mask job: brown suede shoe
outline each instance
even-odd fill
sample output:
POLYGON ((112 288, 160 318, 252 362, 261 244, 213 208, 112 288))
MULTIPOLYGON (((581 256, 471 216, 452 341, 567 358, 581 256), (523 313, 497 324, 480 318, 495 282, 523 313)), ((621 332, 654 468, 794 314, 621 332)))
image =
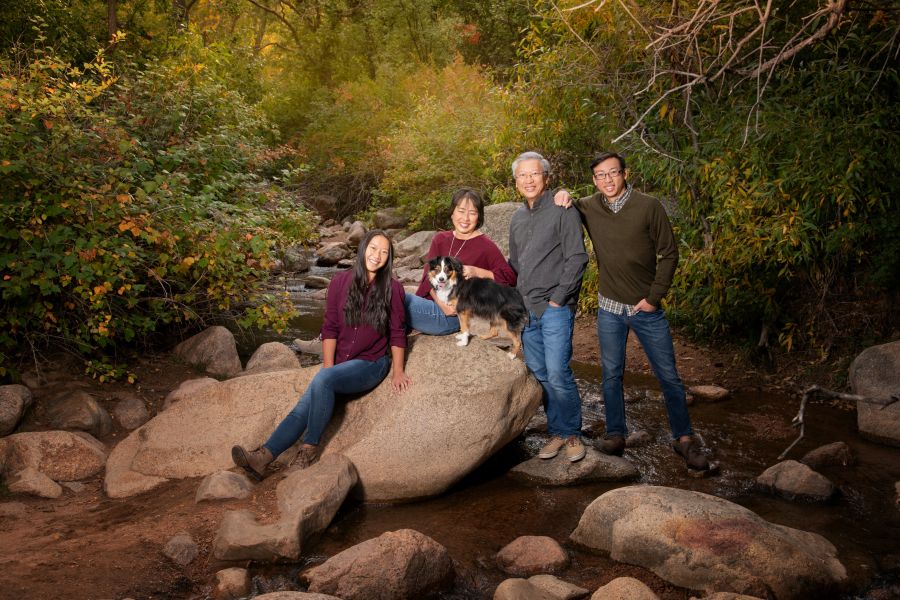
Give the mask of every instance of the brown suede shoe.
POLYGON ((626 445, 625 437, 622 434, 604 434, 601 439, 597 447, 604 454, 621 457, 624 453, 626 445))
POLYGON ((294 469, 305 469, 318 461, 319 455, 319 446, 309 447, 301 445, 296 455, 290 464, 290 467, 294 469))
POLYGON ((249 476, 257 481, 261 481, 265 477, 264 473, 266 468, 273 460, 272 454, 265 446, 249 452, 240 446, 233 446, 231 453, 234 464, 242 468, 249 476))

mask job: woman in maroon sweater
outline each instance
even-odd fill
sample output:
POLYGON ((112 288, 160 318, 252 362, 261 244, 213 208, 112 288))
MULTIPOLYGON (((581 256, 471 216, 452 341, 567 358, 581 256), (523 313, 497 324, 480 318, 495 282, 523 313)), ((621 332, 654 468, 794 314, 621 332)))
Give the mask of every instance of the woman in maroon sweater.
POLYGON ((329 285, 322 333, 323 343, 323 364, 296 405, 261 447, 251 452, 237 445, 232 448, 233 461, 255 479, 261 479, 267 466, 280 454, 294 444, 305 431, 303 442, 296 462, 305 467, 317 460, 319 441, 332 415, 336 394, 355 394, 371 390, 383 380, 392 366, 391 385, 396 392, 404 391, 411 383, 403 368, 406 345, 404 298, 403 286, 391 277, 393 254, 392 244, 384 232, 372 230, 360 244, 354 269, 342 272, 335 276, 329 285))
MULTIPOLYGON (((479 230, 484 222, 484 206, 482 198, 474 189, 462 188, 453 194, 450 207, 453 230, 434 234, 428 254, 428 260, 438 256, 448 256, 458 259, 464 266, 463 275, 467 278, 476 277, 493 279, 503 285, 516 286, 516 275, 494 242, 479 230)), ((405 299, 408 327, 430 335, 445 335, 459 331, 459 321, 454 309, 438 299, 428 280, 428 268, 426 264, 421 282, 415 295, 406 293, 405 299)))

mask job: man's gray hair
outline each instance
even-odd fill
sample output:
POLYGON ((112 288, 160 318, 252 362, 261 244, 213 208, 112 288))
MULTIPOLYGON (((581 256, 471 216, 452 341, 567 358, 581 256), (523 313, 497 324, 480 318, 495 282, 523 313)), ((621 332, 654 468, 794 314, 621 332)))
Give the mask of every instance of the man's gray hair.
POLYGON ((514 178, 515 176, 517 166, 522 162, 528 160, 539 160, 541 164, 544 173, 549 175, 550 169, 550 162, 537 152, 528 151, 521 154, 512 162, 512 173, 514 178))

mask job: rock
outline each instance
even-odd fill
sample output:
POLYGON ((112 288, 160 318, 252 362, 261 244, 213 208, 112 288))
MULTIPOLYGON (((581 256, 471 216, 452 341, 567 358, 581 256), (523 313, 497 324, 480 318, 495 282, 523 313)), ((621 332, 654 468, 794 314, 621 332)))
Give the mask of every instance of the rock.
POLYGON ((485 207, 485 219, 481 231, 485 234, 497 245, 504 257, 509 257, 509 226, 512 215, 517 209, 523 205, 521 202, 506 202, 490 205, 485 207))
POLYGON ((215 573, 216 582, 211 596, 216 600, 235 600, 249 595, 250 591, 250 579, 247 569, 234 567, 221 570, 215 573))
POLYGON ((269 342, 260 345, 250 358, 247 363, 246 369, 242 375, 246 375, 276 371, 295 369, 300 368, 300 362, 295 353, 283 343, 277 342, 269 342))
POLYGON ((9 492, 16 493, 27 494, 45 498, 59 498, 62 494, 62 487, 43 473, 32 467, 26 467, 6 479, 6 485, 9 492))
POLYGON ((552 538, 545 536, 521 536, 510 543, 500 550, 496 556, 497 563, 501 570, 512 575, 525 576, 556 571, 564 568, 568 565, 569 557, 565 550, 552 538))
POLYGON ((311 266, 310 253, 308 249, 303 246, 292 246, 285 249, 282 258, 283 266, 283 270, 290 273, 297 273, 309 271, 311 266))
POLYGON ((256 596, 255 595, 254 600, 343 600, 340 598, 326 594, 292 591, 279 591, 256 596))
POLYGON ((83 391, 75 391, 58 398, 46 409, 45 419, 49 427, 54 429, 86 431, 96 437, 102 437, 109 434, 112 429, 112 419, 106 410, 90 395, 83 391))
POLYGON ((652 438, 648 432, 644 430, 635 430, 626 437, 626 447, 629 448, 641 447, 647 445, 652 441, 652 438))
POLYGON ((618 577, 607 584, 597 589, 591 596, 591 600, 659 600, 659 597, 646 585, 637 579, 630 577, 618 577))
POLYGON ((273 524, 259 525, 250 511, 236 511, 227 514, 214 542, 212 555, 221 560, 242 560, 246 559, 267 560, 278 558, 296 559, 300 556, 302 543, 305 539, 324 530, 329 524, 351 489, 357 482, 356 472, 352 464, 344 456, 332 455, 323 458, 307 469, 294 471, 277 485, 279 520, 273 524))
MULTIPOLYGON (((323 455, 342 453, 355 465, 360 478, 356 493, 370 501, 410 499, 440 494, 521 433, 539 405, 542 389, 520 360, 510 360, 505 353, 477 338, 461 349, 451 337, 418 336, 409 354, 406 369, 414 384, 402 394, 393 393, 388 378, 370 392, 348 402, 340 402, 323 440, 323 455), (466 378, 449 378, 439 396, 427 381, 451 363, 456 371, 468 373, 466 378)), ((233 468, 229 449, 236 444, 251 448, 261 445, 294 405, 319 366, 243 377, 199 387, 195 394, 174 404, 127 437, 110 454, 104 487, 110 496, 121 497, 147 490, 167 479, 204 476, 213 472, 233 468)))
POLYGON ((175 389, 170 392, 165 398, 160 410, 164 411, 177 402, 200 393, 204 387, 217 384, 218 380, 208 377, 193 379, 184 381, 175 389))
POLYGON ((348 240, 351 245, 356 246, 364 239, 367 232, 366 228, 362 221, 356 221, 350 225, 347 231, 348 233, 348 240))
POLYGON ((453 575, 452 562, 446 548, 427 536, 411 529, 402 529, 365 541, 339 553, 306 573, 304 577, 309 583, 309 591, 330 594, 346 600, 401 600, 423 597, 442 589, 451 583, 453 575))
POLYGON ((0 473, 13 474, 30 467, 39 471, 54 481, 75 481, 88 478, 100 472, 103 468, 106 461, 106 453, 103 445, 86 433, 77 433, 66 431, 19 432, 0 439, 0 473))
POLYGON ((692 395, 696 401, 709 402, 719 402, 729 397, 730 391, 719 386, 713 385, 698 385, 694 386, 690 386, 686 392, 692 395))
POLYGON ((389 207, 377 211, 373 218, 375 228, 384 230, 397 229, 405 228, 408 221, 406 217, 402 215, 400 209, 393 207, 389 207))
POLYGON ((242 474, 226 471, 220 471, 206 476, 201 482, 195 497, 195 502, 218 500, 241 499, 248 497, 254 486, 248 478, 242 474))
POLYGON ((7 519, 20 519, 27 518, 28 512, 28 508, 23 502, 15 502, 5 501, 0 504, 0 517, 7 519))
POLYGON ((835 488, 830 480, 803 464, 793 460, 786 460, 767 469, 756 479, 757 483, 762 487, 786 498, 816 501, 824 501, 830 498, 835 492, 835 488))
POLYGON ((129 395, 120 399, 113 410, 113 415, 123 428, 130 430, 135 429, 149 420, 150 416, 143 400, 133 395, 129 395))
POLYGON ((177 345, 174 350, 175 356, 187 363, 202 369, 215 377, 228 378, 237 375, 242 369, 233 334, 223 326, 212 326, 177 345))
POLYGON ((316 251, 317 256, 316 263, 319 266, 330 266, 334 265, 340 261, 351 256, 352 252, 349 246, 344 242, 326 242, 319 247, 316 251))
POLYGON ((420 274, 420 279, 423 271, 423 257, 412 255, 404 257, 396 257, 393 264, 395 270, 412 269, 417 269, 420 274))
POLYGON ((188 532, 180 532, 170 539, 164 546, 162 551, 164 555, 178 565, 185 566, 191 563, 199 555, 199 550, 196 543, 188 532))
POLYGON ((32 403, 33 398, 30 390, 24 385, 6 385, 0 386, 0 438, 13 432, 25 413, 32 403))
POLYGON ((591 594, 589 590, 559 579, 553 575, 545 574, 540 574, 529 577, 527 581, 535 587, 549 594, 556 600, 578 600, 591 594))
MULTIPOLYGON (((855 358, 850 367, 849 376, 850 387, 854 394, 866 397, 885 400, 892 397, 900 397, 900 340, 867 348, 855 358)), ((900 447, 900 402, 895 402, 887 406, 876 403, 861 401, 857 403, 858 426, 861 435, 871 440, 900 447)))
POLYGON ((496 589, 493 596, 493 600, 558 600, 556 596, 524 579, 518 578, 504 580, 496 589))
POLYGON ((74 481, 67 482, 61 482, 62 487, 66 488, 76 494, 83 492, 86 488, 86 485, 80 482, 74 481))
MULTIPOLYGON (((755 596, 751 596, 729 592, 716 592, 714 593, 703 596, 702 600, 765 600, 755 596)), ((700 598, 694 597, 689 600, 701 600, 700 598)))
POLYGON ((421 260, 426 257, 430 248, 431 242, 436 232, 434 231, 420 231, 415 233, 395 244, 395 250, 396 256, 401 257, 413 256, 421 260))
POLYGON ((338 200, 335 196, 327 194, 316 194, 307 200, 315 211, 316 212, 324 217, 335 215, 335 212, 338 205, 338 200))
POLYGON ((304 280, 304 287, 307 289, 327 289, 330 283, 330 279, 326 277, 314 275, 308 275, 304 280))
POLYGON ((900 482, 895 482, 895 504, 899 509, 900 507, 900 482))
POLYGON ((847 571, 837 558, 835 547, 820 535, 770 523, 749 510, 724 499, 698 492, 655 486, 629 486, 607 492, 592 502, 584 512, 571 538, 574 542, 593 549, 607 552, 613 560, 643 566, 674 585, 697 590, 731 591, 765 597, 770 594, 782 600, 828 597, 834 595, 847 578, 847 571))
POLYGON ((594 481, 627 481, 639 477, 639 470, 626 458, 606 455, 587 446, 585 458, 573 463, 567 460, 561 455, 553 459, 542 459, 535 457, 512 468, 508 473, 515 478, 543 485, 570 485, 594 481))
POLYGON ((347 269, 352 268, 355 264, 355 258, 346 258, 339 261, 335 266, 339 269, 347 269))
POLYGON ((802 457, 800 462, 808 466, 813 469, 832 466, 849 466, 855 463, 855 457, 849 446, 843 442, 835 442, 815 449, 809 452, 802 457))
POLYGON ((404 284, 417 284, 421 281, 422 273, 421 267, 417 268, 403 268, 395 269, 395 276, 397 280, 404 284))

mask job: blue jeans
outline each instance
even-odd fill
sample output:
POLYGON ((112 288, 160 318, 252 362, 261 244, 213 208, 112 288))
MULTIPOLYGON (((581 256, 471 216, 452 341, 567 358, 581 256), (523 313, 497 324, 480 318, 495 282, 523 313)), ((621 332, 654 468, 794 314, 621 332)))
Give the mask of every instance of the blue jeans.
POLYGON ((580 434, 582 424, 581 401, 573 373, 569 365, 572 355, 572 339, 574 323, 574 313, 570 308, 548 306, 540 318, 529 311, 529 321, 522 333, 523 350, 526 364, 543 387, 546 400, 546 409, 548 424, 548 433, 555 436, 566 437, 580 434))
POLYGON ((416 330, 427 335, 446 335, 460 331, 460 326, 458 316, 446 316, 434 301, 411 294, 406 292, 404 302, 407 319, 407 328, 416 330))
POLYGON ((282 421, 264 444, 275 458, 294 444, 305 430, 304 443, 318 445, 320 438, 332 416, 336 394, 354 394, 368 391, 377 386, 387 375, 391 362, 390 356, 386 355, 375 361, 355 359, 341 363, 329 368, 322 368, 314 377, 296 405, 282 421))
POLYGON ((638 312, 633 316, 619 315, 600 309, 597 316, 597 332, 599 341, 602 371, 602 384, 607 434, 627 435, 623 386, 622 380, 624 372, 627 338, 630 329, 636 333, 659 383, 664 397, 670 428, 675 439, 693 433, 686 403, 684 386, 677 372, 671 332, 663 310, 659 309, 653 312, 638 312))

